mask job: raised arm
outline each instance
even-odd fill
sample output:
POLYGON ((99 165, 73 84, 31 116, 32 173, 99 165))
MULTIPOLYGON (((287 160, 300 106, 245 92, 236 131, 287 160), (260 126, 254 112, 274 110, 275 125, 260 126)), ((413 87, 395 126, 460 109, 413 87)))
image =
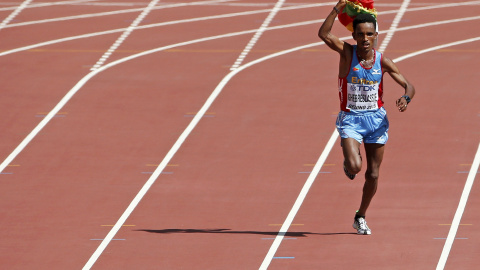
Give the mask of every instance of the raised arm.
POLYGON ((327 17, 322 25, 319 30, 318 36, 324 41, 327 46, 341 54, 344 52, 344 42, 334 35, 331 32, 332 27, 338 12, 344 8, 346 4, 345 0, 339 0, 339 1, 327 17))
POLYGON ((398 68, 392 60, 386 57, 382 57, 382 66, 383 70, 389 74, 397 83, 405 89, 404 95, 398 99, 397 98, 396 105, 400 112, 404 112, 407 108, 408 101, 407 103, 407 98, 403 96, 408 96, 412 100, 415 94, 415 89, 413 85, 401 74, 398 68))

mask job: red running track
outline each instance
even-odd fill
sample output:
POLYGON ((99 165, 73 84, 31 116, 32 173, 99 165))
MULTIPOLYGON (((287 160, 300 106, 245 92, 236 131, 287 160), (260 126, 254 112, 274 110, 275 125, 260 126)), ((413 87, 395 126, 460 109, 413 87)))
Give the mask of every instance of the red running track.
MULTIPOLYGON (((246 56, 239 71, 229 70, 276 4, 275 0, 258 1, 188 1, 159 2, 104 63, 107 69, 89 70, 146 8, 148 1, 81 1, 70 3, 33 1, 0 30, 2 140, 0 146, 3 169, 0 176, 0 262, 3 269, 82 269, 91 258, 92 269, 259 269, 322 152, 329 154, 269 264, 268 269, 434 269, 442 258, 446 259, 445 269, 476 269, 479 262, 479 185, 474 182, 449 254, 441 255, 468 177, 476 179, 475 159, 479 143, 480 128, 475 64, 480 52, 478 29, 480 2, 453 1, 411 1, 384 53, 398 62, 398 66, 418 91, 406 114, 396 112, 394 102, 403 91, 386 75, 384 96, 391 126, 378 192, 367 215, 372 236, 357 236, 350 225, 361 196, 362 178, 351 182, 342 173, 342 158, 338 139, 330 152, 324 150, 333 133, 338 104, 336 91, 337 55, 322 45, 316 35, 322 19, 330 12, 333 3, 309 0, 285 1, 246 56), (192 129, 186 130, 214 90, 222 90, 192 129), (146 182, 153 184, 129 212, 128 208, 146 182), (163 161, 168 163, 158 177, 152 174, 163 161), (402 56, 432 48, 433 50, 402 60, 402 56), (116 225, 121 226, 110 241, 105 241, 116 225), (74 95, 60 107, 56 107, 68 93, 74 95), (182 133, 187 136, 183 144, 175 144, 182 133), (118 221, 125 212, 129 214, 125 222, 118 221), (106 249, 96 253, 102 242, 106 249), (278 53, 304 45, 290 52, 278 53)), ((389 29, 403 1, 377 1, 380 31, 389 29)), ((0 17, 7 18, 21 2, 0 5, 0 17)), ((334 33, 348 39, 349 33, 336 23, 334 33)), ((386 38, 382 31, 379 44, 386 38)))

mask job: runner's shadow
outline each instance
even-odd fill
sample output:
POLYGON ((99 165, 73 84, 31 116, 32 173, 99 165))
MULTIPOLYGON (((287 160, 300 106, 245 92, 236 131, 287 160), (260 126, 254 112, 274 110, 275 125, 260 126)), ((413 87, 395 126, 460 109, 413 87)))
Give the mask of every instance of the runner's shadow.
MULTIPOLYGON (((168 229, 158 230, 140 229, 134 231, 141 231, 150 233, 163 234, 249 234, 258 235, 277 236, 280 232, 272 231, 273 232, 265 231, 234 231, 230 229, 168 229)), ((347 235, 352 234, 357 235, 353 232, 347 232, 325 233, 301 232, 287 232, 282 234, 283 236, 290 237, 301 237, 316 236, 339 235, 347 235)))

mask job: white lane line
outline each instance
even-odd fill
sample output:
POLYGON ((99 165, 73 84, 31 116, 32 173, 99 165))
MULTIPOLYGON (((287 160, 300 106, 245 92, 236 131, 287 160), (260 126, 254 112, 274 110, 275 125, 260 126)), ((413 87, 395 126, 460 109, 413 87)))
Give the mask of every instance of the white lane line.
POLYGON ((226 34, 198 39, 165 46, 154 49, 129 56, 107 64, 91 72, 84 77, 71 89, 67 93, 59 102, 22 141, 7 157, 0 165, 0 173, 10 164, 48 123, 68 102, 88 81, 99 73, 107 69, 128 61, 154 53, 187 45, 208 41, 242 35, 254 32, 256 30, 252 30, 248 31, 244 31, 226 34))
MULTIPOLYGON (((226 34, 189 41, 162 47, 140 53, 114 61, 88 74, 78 82, 42 120, 0 165, 0 172, 2 172, 23 150, 46 125, 66 104, 88 81, 99 73, 109 68, 136 58, 165 50, 197 43, 246 34, 254 32, 254 30, 253 30, 239 32, 226 34)), ((320 42, 298 47, 288 50, 273 54, 251 62, 241 67, 245 68, 271 58, 303 49, 307 49, 324 43, 320 42)), ((430 26, 434 25, 438 25, 438 23, 427 23, 420 26, 416 25, 402 28, 397 30, 398 31, 430 26)), ((448 23, 461 21, 461 19, 457 20, 449 20, 443 22, 448 23)), ((269 28, 272 29, 281 29, 281 26, 269 28)), ((346 37, 342 39, 347 39, 351 37, 346 37)))
POLYGON ((407 9, 410 2, 410 0, 404 0, 402 4, 389 29, 386 36, 382 42, 381 46, 379 47, 379 51, 384 52, 395 32, 398 26, 398 25, 407 9))
POLYGON ((87 3, 84 5, 97 6, 106 6, 111 7, 109 6, 119 7, 132 6, 145 5, 141 2, 113 2, 109 3, 105 2, 99 2, 95 3, 87 3))
MULTIPOLYGON (((320 157, 315 165, 314 169, 311 173, 308 178, 290 211, 279 232, 271 246, 260 267, 258 268, 261 270, 266 270, 270 264, 276 253, 283 239, 290 227, 303 202, 307 195, 309 190, 319 173, 325 161, 332 149, 334 144, 338 137, 338 132, 334 130, 333 134, 321 154, 320 157)), ((388 44, 390 39, 393 35, 397 29, 396 24, 395 26, 391 26, 388 32, 390 34, 390 38, 384 39, 380 47, 385 49, 388 44)), ((404 12, 398 12, 392 25, 396 22, 395 21, 399 22, 403 16, 404 12)), ((409 2, 409 0, 404 0, 402 7, 406 9, 405 2, 409 2)))
MULTIPOLYGON (((294 217, 300 206, 296 202, 303 201, 306 194, 305 189, 309 188, 313 183, 310 183, 310 177, 314 180, 323 165, 323 155, 328 155, 331 150, 331 140, 338 138, 338 134, 335 130, 315 166, 316 168, 318 164, 320 168, 318 170, 313 170, 310 176, 304 186, 287 218, 273 243, 259 269, 267 269, 269 265, 284 236, 288 231, 289 225, 293 220, 294 217)), ((399 62, 412 57, 422 54, 441 49, 462 44, 473 42, 480 41, 480 37, 476 37, 478 38, 473 38, 432 47, 412 53, 408 54, 404 56, 393 59, 394 62, 399 62)), ((299 48, 302 49, 325 44, 321 42, 307 45, 299 48)), ((347 39, 349 37, 345 37, 341 40, 347 39)), ((415 26, 411 26, 412 29, 416 28, 415 26)), ((451 237, 455 238, 455 234, 451 237)), ((476 173, 473 173, 474 177, 476 173)), ((476 171, 478 170, 478 165, 476 171)), ((398 32, 400 29, 397 29, 398 32)), ((294 48, 295 50, 298 48, 294 48)))
MULTIPOLYGON (((208 110, 211 105, 232 77, 241 71, 254 65, 276 57, 300 50, 324 44, 323 42, 319 42, 298 47, 269 55, 246 64, 229 73, 219 84, 209 97, 203 106, 195 116, 156 169, 116 223, 115 224, 87 263, 85 270, 90 268, 100 256, 122 226, 148 191, 171 160, 175 154, 192 131, 208 110)), ((126 61, 133 59, 173 47, 174 46, 169 46, 134 55, 111 63, 100 68, 104 70, 126 61)), ((335 141, 338 136, 338 133, 334 132, 331 139, 335 141)), ((191 44, 191 42, 186 42, 177 46, 181 46, 191 44)), ((341 39, 346 39, 351 38, 348 36, 341 39)), ((402 60, 399 59, 394 59, 398 62, 402 60)), ((323 154, 328 156, 328 153, 323 154)), ((320 163, 318 166, 321 167, 320 163)))
POLYGON ((154 0, 149 3, 149 4, 142 12, 132 23, 122 34, 111 46, 103 55, 91 69, 92 71, 102 66, 105 62, 113 53, 126 39, 131 33, 143 20, 157 4, 160 0, 154 0))
MULTIPOLYGON (((5 26, 5 28, 25 26, 28 25, 46 23, 70 20, 104 16, 121 14, 126 13, 130 13, 137 12, 143 10, 140 8, 133 9, 129 9, 107 12, 96 13, 92 14, 87 14, 63 17, 59 17, 51 19, 33 21, 11 24, 5 26)), ((420 11, 441 8, 455 7, 462 6, 475 5, 480 4, 480 1, 476 0, 477 1, 472 1, 456 3, 444 4, 437 5, 424 7, 412 8, 408 10, 408 12, 415 11, 420 11)), ((161 6, 155 7, 154 10, 168 8, 180 7, 194 5, 204 5, 222 3, 222 2, 237 1, 235 0, 211 0, 213 1, 194 2, 186 3, 172 4, 161 6)), ((280 10, 291 10, 312 7, 316 7, 328 5, 332 5, 332 3, 321 3, 319 4, 309 4, 298 6, 284 7, 280 10)), ((381 12, 377 13, 380 15, 393 13, 397 13, 399 10, 393 10, 391 11, 381 12)), ((256 11, 250 11, 260 13, 265 12, 269 12, 272 10, 268 9, 260 12, 256 11)), ((27 7, 28 8, 32 7, 36 5, 40 6, 43 4, 32 4, 27 7)), ((13 8, 9 8, 10 11, 13 8)))
POLYGON ((239 67, 242 63, 255 44, 269 25, 282 6, 285 1, 283 0, 279 0, 276 4, 255 34, 244 49, 237 59, 234 63, 230 70, 233 70, 239 67))
MULTIPOLYGON (((85 84, 92 78, 102 71, 103 71, 109 68, 136 58, 162 51, 182 46, 218 39, 251 33, 256 30, 248 30, 250 31, 245 31, 209 37, 162 47, 147 51, 117 60, 89 73, 77 83, 43 119, 9 155, 0 165, 0 173, 11 163, 46 125, 66 104, 80 89, 85 84)), ((298 50, 305 49, 323 44, 320 42, 298 47, 293 49, 280 52, 251 62, 242 67, 247 67, 262 61, 264 61, 274 57, 293 52, 298 50)), ((417 25, 406 27, 396 30, 401 31, 406 30, 434 25, 438 25, 438 23, 426 23, 428 24, 417 25)), ((458 22, 462 19, 457 20, 449 20, 443 22, 447 23, 458 22)), ((269 29, 281 29, 283 26, 276 26, 269 29)), ((347 39, 350 37, 346 37, 342 39, 347 39)))
POLYGON ((432 47, 415 52, 397 58, 392 61, 398 62, 409 58, 422 54, 429 52, 438 50, 443 49, 445 48, 459 45, 473 42, 480 41, 480 37, 477 37, 464 40, 449 43, 432 47))
MULTIPOLYGON (((135 209, 146 193, 155 182, 158 177, 169 163, 175 154, 192 131, 206 113, 216 98, 221 92, 227 83, 239 72, 251 66, 269 59, 298 50, 304 47, 310 47, 313 45, 308 45, 295 48, 294 50, 287 50, 264 57, 248 63, 232 71, 225 76, 208 98, 202 107, 194 117, 187 127, 182 133, 175 143, 139 192, 112 228, 91 257, 83 269, 84 270, 90 269, 125 222, 130 215, 135 209)), ((159 51, 159 49, 155 49, 150 51, 131 56, 121 61, 116 61, 102 67, 95 71, 103 70, 122 62, 159 51)), ((163 47, 162 51, 169 48, 163 47)), ((187 45, 186 41, 183 45, 187 45)), ((192 42, 188 42, 190 45, 192 42)), ((82 85, 78 86, 81 87, 86 81, 82 85)))
POLYGON ((437 270, 443 270, 445 266, 458 229, 467 201, 480 165, 480 143, 469 173, 455 214, 443 249, 438 263, 436 269, 437 270))
MULTIPOLYGON (((144 56, 161 51, 197 43, 246 34, 254 32, 256 30, 248 30, 246 31, 238 32, 198 39, 186 42, 179 43, 157 48, 117 60, 106 65, 88 74, 78 82, 42 120, 7 157, 0 165, 0 173, 12 162, 44 127, 63 107, 84 84, 99 73, 109 68, 136 58, 144 56)), ((434 26, 442 24, 448 24, 458 22, 462 22, 465 20, 459 19, 457 20, 448 20, 437 23, 430 23, 405 27, 397 29, 397 31, 403 31, 425 27, 434 26)), ((324 43, 320 42, 295 48, 291 50, 283 51, 266 57, 273 57, 303 49, 307 49, 316 46, 322 45, 324 43)), ((257 61, 263 61, 270 58, 261 58, 243 66, 256 64, 257 61)), ((281 29, 282 26, 270 27, 271 30, 276 29, 281 29)), ((466 42, 476 41, 476 38, 470 41, 468 39, 466 42)), ((480 17, 472 17, 472 20, 480 18, 480 17)), ((352 37, 345 37, 341 39, 348 39, 352 37)), ((399 59, 394 61, 400 61, 404 59, 397 58, 399 59)), ((436 48, 444 48, 441 46, 437 46, 436 48)), ((380 31, 381 34, 387 31, 380 31)), ((286 25, 287 26, 295 25, 296 24, 286 25)), ((417 54, 418 52, 409 55, 417 54)))
POLYGON ((17 16, 23 9, 27 7, 30 2, 32 2, 32 0, 26 0, 19 6, 6 18, 0 23, 0 30, 4 28, 5 28, 5 26, 17 16))
MULTIPOLYGON (((88 81, 99 73, 109 68, 136 58, 148 55, 154 53, 166 50, 188 45, 203 42, 247 34, 255 32, 257 30, 248 30, 239 32, 231 33, 188 41, 161 47, 136 54, 123 58, 107 64, 94 71, 92 71, 79 81, 60 101, 27 136, 9 155, 0 165, 0 173, 14 160, 33 139, 46 125, 66 104, 88 81)), ((281 27, 275 27, 278 29, 281 27)))
MULTIPOLYGON (((38 3, 32 4, 25 8, 33 8, 50 6, 57 5, 64 5, 81 3, 86 2, 99 1, 97 0, 74 0, 70 1, 62 1, 56 2, 42 3, 38 3)), ((0 11, 4 11, 13 10, 17 8, 15 7, 6 7, 4 8, 0 8, 0 11)))
MULTIPOLYGON (((110 34, 121 32, 127 28, 119 28, 121 29, 116 29, 74 36, 43 42, 0 52, 0 56, 4 56, 10 54, 32 49, 59 43, 80 39, 93 37, 110 34)), ((252 11, 233 13, 218 15, 195 18, 172 21, 165 22, 146 25, 136 27, 136 30, 142 29, 146 29, 169 25, 184 23, 188 23, 206 20, 226 18, 234 17, 239 16, 254 15, 255 14, 268 12, 271 10, 259 10, 257 11, 252 11)), ((273 30, 304 25, 312 24, 321 22, 323 20, 314 20, 312 21, 308 21, 297 23, 290 24, 267 28, 266 30, 273 30)), ((308 8, 314 6, 320 6, 317 4, 313 5, 305 5, 297 7, 287 8, 282 9, 284 10, 290 10, 302 8, 308 8)), ((245 34, 254 32, 257 30, 250 30, 245 34)), ((213 1, 205 1, 208 2, 215 2, 213 1)), ((393 13, 394 11, 390 11, 393 13)))
MULTIPOLYGON (((230 79, 247 66, 246 65, 236 69, 225 76, 208 98, 202 107, 197 113, 166 155, 162 161, 155 170, 124 212, 92 255, 82 270, 88 270, 93 266, 100 256, 130 215, 134 210, 150 188, 155 182, 159 176, 170 162, 172 158, 195 127, 206 113, 213 102, 223 89, 230 79)), ((121 62, 117 61, 96 70, 97 71, 108 68, 121 62)), ((131 59, 151 53, 158 50, 153 50, 148 53, 142 53, 132 56, 131 59)), ((194 42, 185 42, 186 45, 194 42)))
POLYGON ((334 130, 325 148, 321 154, 313 169, 311 173, 307 179, 293 206, 271 246, 262 263, 259 269, 267 269, 271 262, 274 257, 277 250, 289 229, 296 215, 308 193, 322 167, 326 160, 338 137, 338 132, 334 130))
MULTIPOLYGON (((154 53, 178 47, 192 44, 202 42, 223 38, 251 33, 256 30, 250 30, 239 32, 226 34, 189 41, 162 47, 140 53, 120 59, 103 66, 96 70, 89 73, 76 84, 52 110, 15 149, 0 165, 0 172, 2 172, 31 141, 63 107, 88 81, 99 73, 109 68, 136 58, 148 55, 154 53)), ((242 66, 234 72, 236 73, 244 69, 253 65, 278 56, 300 50, 309 48, 323 44, 322 42, 305 45, 273 54, 251 62, 242 66)), ((108 234, 115 234, 120 229, 114 226, 108 234)), ((413 28, 419 28, 416 26, 402 28, 402 30, 407 30, 413 28)), ((271 29, 280 29, 281 25, 276 27, 272 27, 271 29)), ((203 115, 197 114, 200 119, 203 115)), ((347 39, 351 37, 346 37, 343 39, 347 39)), ((116 223, 119 224, 121 220, 116 223)), ((123 225, 124 221, 120 223, 123 225)), ((157 179, 153 179, 154 182, 157 179)), ((149 184, 148 180, 146 184, 149 184)), ((149 181, 153 178, 151 177, 149 181)))
MULTIPOLYGON (((144 10, 143 8, 135 8, 133 9, 128 9, 113 11, 104 12, 78 15, 62 17, 57 17, 55 18, 24 22, 7 25, 6 28, 40 24, 45 23, 64 21, 70 20, 90 18, 96 17, 100 17, 112 15, 117 15, 127 13, 131 13, 138 12, 144 10)), ((237 0, 210 0, 206 1, 194 2, 187 3, 171 4, 155 7, 152 9, 155 10, 189 6, 202 5, 221 2, 235 1, 237 0)))
MULTIPOLYGON (((10 54, 32 49, 36 48, 69 41, 116 33, 124 31, 127 28, 119 28, 121 29, 116 29, 92 33, 69 37, 43 42, 0 52, 0 56, 4 56, 10 54)), ((226 14, 203 17, 166 22, 139 26, 135 29, 145 29, 181 23, 187 23, 205 20, 216 19, 238 16, 250 15, 260 13, 268 12, 271 10, 261 10, 259 11, 252 11, 226 14)), ((400 28, 396 29, 399 31, 409 30, 415 28, 419 28, 450 23, 460 22, 472 20, 477 20, 480 16, 473 17, 469 17, 422 24, 400 28)), ((471 5, 472 3, 476 3, 480 4, 480 1, 476 1, 472 2, 467 2, 461 3, 436 5, 430 7, 414 8, 407 10, 409 12, 452 7, 450 6, 467 5, 471 5)), ((267 28, 266 31, 298 26, 321 23, 323 19, 313 20, 296 23, 277 26, 267 28)), ((314 4, 312 5, 307 5, 303 6, 282 8, 282 10, 305 8, 324 5, 326 4, 314 4)), ((397 13, 399 10, 393 10, 389 11, 378 12, 383 15, 386 14, 397 13)), ((254 32, 254 29, 244 33, 254 32)), ((379 33, 384 33, 387 31, 379 31, 379 33)), ((11 26, 12 24, 6 26, 11 26)))

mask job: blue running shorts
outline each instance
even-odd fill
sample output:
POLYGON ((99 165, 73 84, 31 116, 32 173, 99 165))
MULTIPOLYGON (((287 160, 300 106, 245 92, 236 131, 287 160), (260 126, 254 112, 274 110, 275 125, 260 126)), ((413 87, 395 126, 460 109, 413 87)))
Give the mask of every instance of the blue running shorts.
POLYGON ((340 111, 337 118, 336 126, 341 138, 353 138, 360 143, 367 143, 386 144, 388 137, 389 122, 386 114, 386 110, 382 107, 376 111, 358 112, 348 112, 340 111))

